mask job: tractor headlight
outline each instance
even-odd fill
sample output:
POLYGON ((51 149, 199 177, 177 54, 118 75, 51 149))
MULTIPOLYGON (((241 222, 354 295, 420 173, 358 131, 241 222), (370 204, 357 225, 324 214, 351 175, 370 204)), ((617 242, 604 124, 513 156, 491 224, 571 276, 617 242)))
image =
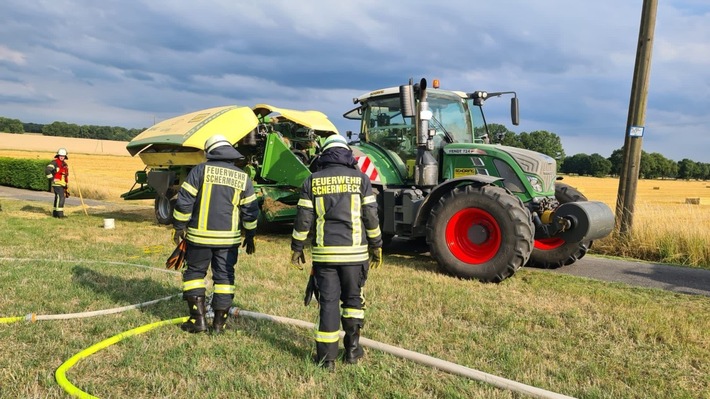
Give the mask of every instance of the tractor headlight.
POLYGON ((530 184, 534 190, 538 192, 542 192, 543 190, 542 186, 538 178, 533 176, 527 175, 529 176, 526 176, 530 184))

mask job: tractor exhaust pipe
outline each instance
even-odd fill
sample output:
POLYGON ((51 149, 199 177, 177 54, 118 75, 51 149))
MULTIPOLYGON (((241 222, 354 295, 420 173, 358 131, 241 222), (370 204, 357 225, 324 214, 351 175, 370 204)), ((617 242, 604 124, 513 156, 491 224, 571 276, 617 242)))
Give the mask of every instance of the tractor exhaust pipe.
POLYGON ((400 104, 403 117, 411 117, 416 116, 417 128, 417 152, 415 164, 414 176, 416 185, 422 186, 435 187, 438 183, 438 165, 435 158, 431 153, 428 143, 429 139, 429 121, 432 117, 432 113, 429 109, 427 99, 427 83, 426 79, 422 79, 415 89, 412 84, 400 86, 400 104), (418 108, 415 99, 415 94, 418 90, 419 99, 418 108))

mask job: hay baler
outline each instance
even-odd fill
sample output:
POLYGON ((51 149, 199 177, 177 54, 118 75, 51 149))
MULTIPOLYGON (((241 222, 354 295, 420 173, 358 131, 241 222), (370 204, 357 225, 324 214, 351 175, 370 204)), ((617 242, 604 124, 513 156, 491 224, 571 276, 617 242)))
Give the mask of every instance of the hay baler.
POLYGON ((127 200, 154 199, 155 218, 161 224, 170 224, 178 190, 192 168, 206 159, 203 149, 205 140, 215 134, 223 134, 245 158, 237 164, 249 174, 254 183, 261 208, 260 223, 291 221, 295 216, 300 186, 310 173, 307 165, 319 152, 322 139, 329 134, 337 133, 337 129, 324 113, 317 111, 302 111, 275 107, 267 104, 260 104, 253 107, 226 106, 207 109, 186 114, 163 121, 147 129, 128 143, 127 150, 133 156, 139 156, 145 165, 145 169, 136 172, 134 186, 120 197, 127 200))

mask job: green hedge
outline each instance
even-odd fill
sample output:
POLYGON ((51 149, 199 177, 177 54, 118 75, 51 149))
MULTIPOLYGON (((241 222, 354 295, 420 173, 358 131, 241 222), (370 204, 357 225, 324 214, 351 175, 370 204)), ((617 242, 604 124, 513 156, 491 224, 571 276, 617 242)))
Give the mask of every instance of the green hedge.
POLYGON ((40 191, 48 191, 49 184, 45 174, 45 169, 50 161, 46 160, 39 160, 19 159, 0 157, 0 185, 40 191))

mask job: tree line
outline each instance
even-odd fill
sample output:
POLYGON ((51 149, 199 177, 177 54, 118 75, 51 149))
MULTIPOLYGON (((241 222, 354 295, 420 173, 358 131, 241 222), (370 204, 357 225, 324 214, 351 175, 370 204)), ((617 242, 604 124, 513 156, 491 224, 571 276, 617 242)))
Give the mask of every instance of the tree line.
POLYGON ((123 127, 113 126, 81 125, 56 121, 49 124, 25 123, 17 119, 0 117, 0 132, 14 133, 18 134, 27 133, 40 133, 47 136, 55 136, 104 140, 125 141, 129 141, 135 137, 145 129, 128 129, 123 127))
MULTIPOLYGON (((569 174, 600 177, 609 176, 619 176, 623 163, 623 147, 613 151, 611 155, 606 158, 598 153, 590 154, 579 153, 571 156, 566 156, 559 135, 546 131, 523 132, 518 134, 507 129, 504 125, 496 124, 489 124, 489 131, 491 142, 527 149, 545 154, 553 158, 557 161, 558 172, 569 174)), ((642 151, 639 168, 639 178, 646 179, 691 179, 710 180, 710 164, 694 161, 687 158, 677 162, 666 158, 660 153, 649 153, 642 151)))
MULTIPOLYGON (((557 161, 558 172, 599 177, 619 175, 623 162, 623 148, 615 150, 606 158, 596 153, 590 155, 581 153, 566 157, 559 135, 546 131, 522 132, 518 134, 507 129, 503 124, 489 124, 489 131, 491 142, 527 149, 548 155, 557 161)), ((86 125, 79 125, 56 121, 50 124, 23 123, 20 120, 0 117, 0 131, 11 133, 39 133, 50 136, 72 137, 105 140, 129 141, 146 129, 128 129, 121 127, 86 125)), ((646 179, 687 179, 710 180, 710 164, 684 159, 678 162, 665 158, 662 154, 641 152, 639 177, 646 179)))

